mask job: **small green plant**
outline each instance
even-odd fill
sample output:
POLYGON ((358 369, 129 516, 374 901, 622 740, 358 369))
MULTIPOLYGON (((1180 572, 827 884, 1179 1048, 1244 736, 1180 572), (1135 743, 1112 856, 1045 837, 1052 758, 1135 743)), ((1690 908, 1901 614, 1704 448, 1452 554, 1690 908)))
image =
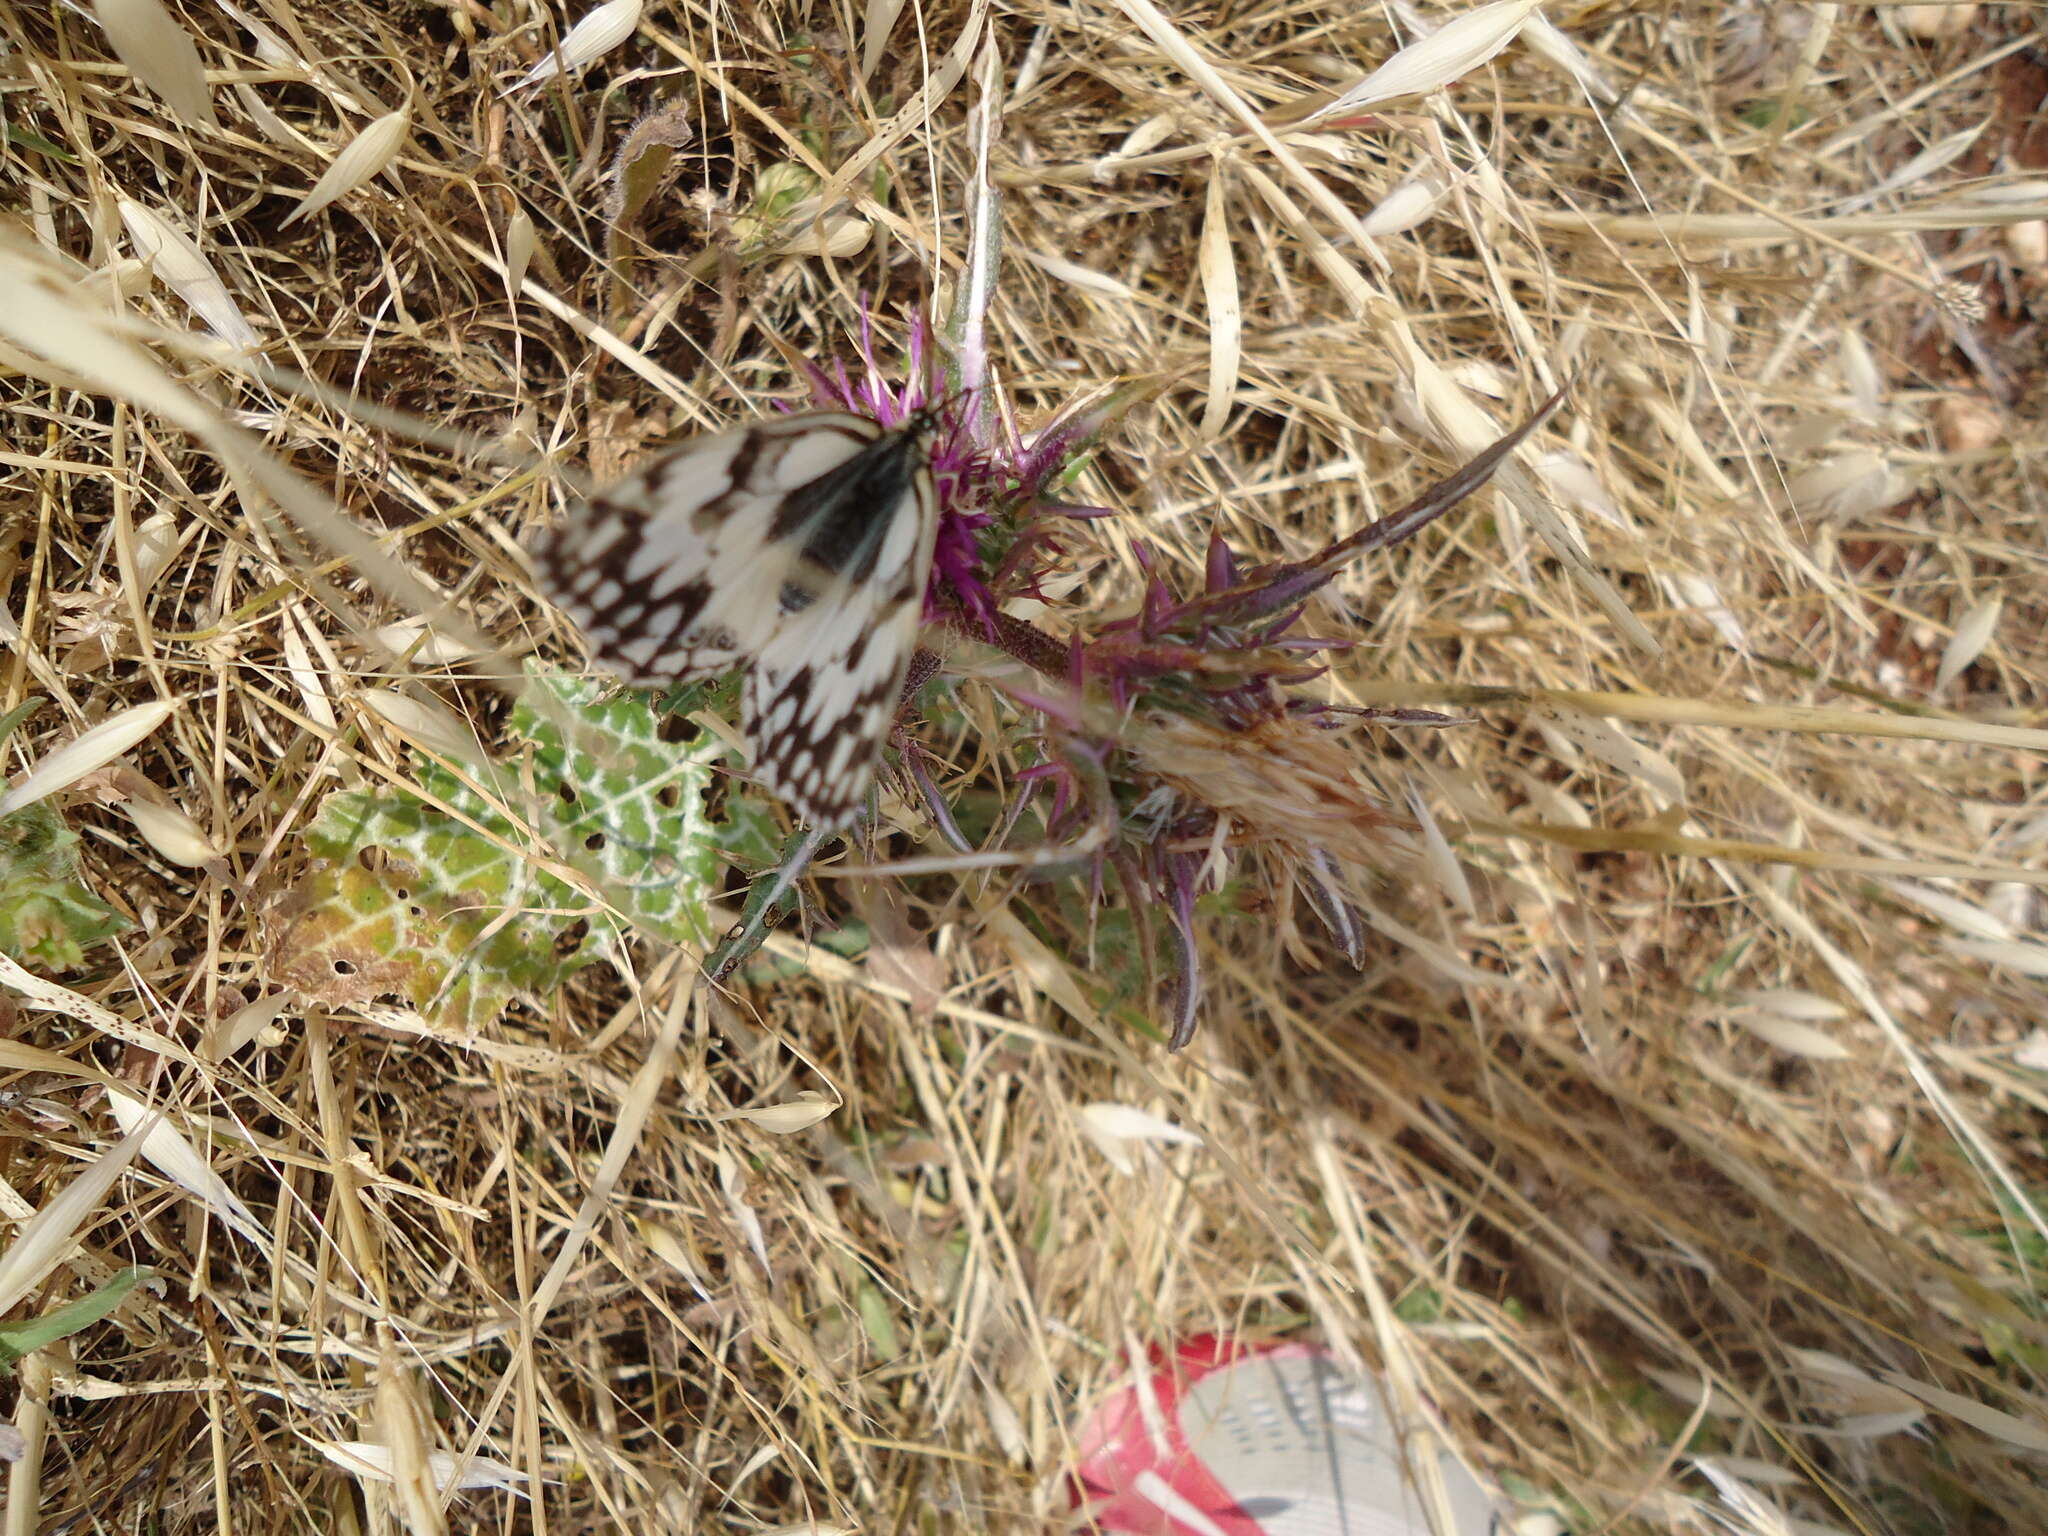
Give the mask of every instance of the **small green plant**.
MULTIPOLYGON (((130 920, 102 902, 84 883, 76 836, 47 802, 37 801, 0 818, 0 952, 45 972, 71 971, 82 963, 85 951, 130 926, 130 920)), ((0 719, 1 743, 45 701, 32 697, 0 719)))
POLYGON ((611 696, 597 683, 530 670, 528 694, 512 714, 512 734, 531 746, 520 762, 455 766, 417 753, 417 788, 346 789, 327 796, 304 837, 317 862, 267 913, 266 934, 272 973, 324 1002, 343 1003, 401 994, 437 1023, 468 1030, 488 1023, 517 994, 544 995, 617 943, 626 927, 672 943, 705 941, 709 933, 706 903, 728 842, 758 853, 762 835, 756 816, 714 820, 706 806, 714 759, 726 749, 713 738, 676 745, 662 740, 661 718, 642 697, 611 696))
POLYGON ((35 1318, 0 1325, 0 1370, 9 1370, 26 1355, 78 1332, 108 1316, 151 1271, 142 1267, 128 1267, 116 1272, 112 1278, 87 1295, 35 1318))
POLYGON ((63 972, 79 967, 87 950, 132 925, 95 895, 83 883, 77 837, 47 803, 36 803, 0 819, 0 951, 40 970, 63 972))

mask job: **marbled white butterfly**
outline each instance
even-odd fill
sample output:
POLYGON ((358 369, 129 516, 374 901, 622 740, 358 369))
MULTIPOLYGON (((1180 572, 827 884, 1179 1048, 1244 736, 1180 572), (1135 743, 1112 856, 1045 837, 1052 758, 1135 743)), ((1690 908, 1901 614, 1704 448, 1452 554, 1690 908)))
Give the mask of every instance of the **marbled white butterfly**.
POLYGON ((921 624, 938 523, 929 457, 936 412, 918 412, 893 428, 852 413, 820 411, 766 420, 682 441, 658 453, 626 478, 597 492, 536 543, 533 560, 542 590, 584 632, 595 664, 635 686, 669 686, 750 666, 742 703, 757 779, 817 830, 844 826, 859 812, 896 711, 921 624))

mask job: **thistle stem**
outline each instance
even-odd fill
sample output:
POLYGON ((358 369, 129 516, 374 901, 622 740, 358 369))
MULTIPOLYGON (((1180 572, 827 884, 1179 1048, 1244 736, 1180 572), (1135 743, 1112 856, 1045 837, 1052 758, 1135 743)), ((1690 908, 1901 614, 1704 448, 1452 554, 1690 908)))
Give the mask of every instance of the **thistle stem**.
POLYGON ((1066 681, 1070 672, 1070 653, 1067 646, 1029 623, 996 610, 983 620, 950 603, 943 609, 943 621, 947 627, 968 638, 992 645, 1052 680, 1066 681))

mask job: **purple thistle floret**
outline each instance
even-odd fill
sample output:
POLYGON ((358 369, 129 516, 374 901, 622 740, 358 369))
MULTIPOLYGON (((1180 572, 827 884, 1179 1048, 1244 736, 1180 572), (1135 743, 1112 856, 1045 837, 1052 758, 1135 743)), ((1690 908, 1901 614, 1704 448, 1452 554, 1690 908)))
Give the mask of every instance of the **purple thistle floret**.
POLYGON ((856 378, 841 360, 829 371, 807 362, 803 364, 817 406, 854 411, 892 428, 926 411, 937 415, 929 462, 939 515, 926 608, 927 622, 942 622, 959 613, 990 642, 996 641, 999 596, 1033 595, 1043 570, 1020 555, 1057 553, 1049 537, 1031 525, 1041 518, 1105 516, 1110 509, 1067 504, 1046 494, 1066 472, 1074 456, 1103 430, 1111 416, 1099 411, 1070 411, 1025 441, 999 423, 1005 414, 987 410, 949 382, 951 375, 924 314, 915 313, 908 328, 900 384, 889 382, 896 373, 878 353, 873 315, 864 306, 856 349, 863 370, 856 378), (999 520, 1019 530, 990 568, 986 531, 999 520))

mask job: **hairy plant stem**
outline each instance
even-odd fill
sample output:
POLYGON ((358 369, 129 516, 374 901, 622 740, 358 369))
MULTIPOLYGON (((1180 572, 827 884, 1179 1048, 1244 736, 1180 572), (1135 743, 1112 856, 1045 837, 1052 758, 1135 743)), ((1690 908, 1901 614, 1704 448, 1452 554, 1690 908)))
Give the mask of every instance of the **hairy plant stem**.
POLYGON ((1065 682, 1071 679, 1071 652, 1067 646, 1028 622, 998 611, 984 618, 969 613, 955 604, 948 603, 943 610, 943 621, 946 627, 967 638, 991 645, 1053 680, 1065 682))

